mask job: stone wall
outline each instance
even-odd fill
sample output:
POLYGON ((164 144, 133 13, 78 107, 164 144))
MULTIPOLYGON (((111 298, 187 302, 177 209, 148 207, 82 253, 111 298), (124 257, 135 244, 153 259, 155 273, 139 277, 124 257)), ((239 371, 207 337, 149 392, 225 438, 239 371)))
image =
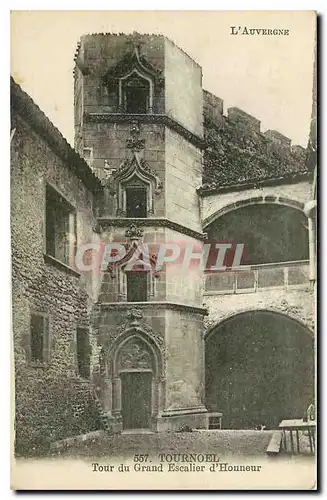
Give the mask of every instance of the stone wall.
POLYGON ((166 113, 180 123, 186 128, 195 134, 203 136, 203 102, 202 79, 202 69, 194 60, 172 42, 166 38, 165 43, 165 89, 166 113))
POLYGON ((76 68, 74 78, 74 113, 75 133, 74 142, 76 151, 83 157, 83 150, 84 146, 83 139, 83 116, 84 112, 83 101, 83 76, 81 70, 78 68, 76 68))
POLYGON ((298 178, 307 178, 309 174, 309 167, 306 162, 306 156, 305 149, 298 145, 291 145, 291 140, 275 130, 261 131, 259 119, 236 107, 228 108, 226 117, 223 113, 223 101, 208 92, 204 92, 204 134, 206 145, 204 152, 204 170, 202 191, 227 186, 232 186, 250 183, 259 182, 265 179, 298 178))
MULTIPOLYGON (((306 203, 307 201, 311 199, 311 183, 308 181, 291 184, 282 184, 274 186, 266 186, 241 190, 231 190, 224 192, 219 192, 201 197, 201 206, 202 218, 205 226, 215 213, 222 214, 227 212, 229 205, 261 197, 265 198, 266 197, 273 196, 277 198, 276 202, 278 202, 279 198, 289 200, 289 203, 292 207, 292 201, 299 205, 306 203)), ((283 204, 282 199, 279 203, 283 204)))
POLYGON ((313 332, 314 330, 315 309, 314 304, 313 290, 309 286, 304 288, 300 287, 295 290, 273 289, 265 290, 255 293, 223 295, 204 295, 204 303, 208 310, 209 314, 205 319, 206 332, 224 320, 237 314, 248 311, 261 310, 268 310, 283 314, 300 322, 313 332))
MULTIPOLYGON (((111 70, 127 56, 131 55, 133 51, 132 35, 99 34, 92 35, 84 35, 81 39, 75 59, 77 67, 83 68, 83 85, 84 89, 83 94, 84 101, 83 102, 84 111, 88 113, 118 113, 118 107, 117 92, 107 88, 103 79, 107 72, 111 70)), ((141 57, 145 57, 148 62, 159 72, 164 70, 164 38, 161 36, 144 35, 141 40, 139 53, 141 57)), ((164 86, 156 95, 156 113, 164 113, 164 86)))
MULTIPOLYGON (((42 387, 42 381, 51 375, 51 381, 77 376, 76 336, 76 327, 89 327, 89 314, 92 304, 92 280, 78 274, 68 266, 57 267, 54 261, 45 261, 45 191, 47 181, 57 188, 77 210, 77 245, 92 240, 94 219, 92 212, 93 195, 59 157, 54 154, 46 142, 38 136, 20 116, 12 116, 17 130, 11 143, 11 216, 12 260, 12 298, 13 316, 12 320, 15 356, 15 365, 22 375, 26 369, 26 380, 30 377, 42 387), (38 367, 30 364, 29 358, 30 348, 30 316, 32 312, 45 314, 49 317, 50 353, 50 362, 38 367)), ((36 399, 34 411, 42 412, 42 407, 37 407, 38 401, 37 392, 31 396, 36 399)), ((90 342, 92 346, 96 342, 91 331, 90 342)), ((29 390, 27 381, 25 390, 29 390)))
POLYGON ((203 281, 203 275, 199 258, 190 260, 189 266, 184 259, 186 248, 189 247, 192 253, 196 253, 201 254, 202 250, 202 243, 195 239, 172 230, 167 229, 165 233, 167 242, 176 242, 180 250, 180 256, 174 263, 167 263, 165 267, 166 297, 167 301, 202 307, 203 281))
POLYGON ((203 405, 204 397, 204 351, 203 328, 203 315, 189 312, 167 311, 166 316, 166 343, 168 351, 167 362, 166 402, 165 409, 170 410, 185 408, 195 408, 203 405))
POLYGON ((166 211, 167 217, 172 220, 197 231, 201 231, 199 199, 196 190, 201 185, 202 169, 202 158, 201 151, 173 131, 166 129, 166 211))
MULTIPOLYGON (((84 142, 84 146, 92 148, 93 152, 93 159, 92 166, 99 178, 107 178, 113 170, 119 170, 125 159, 131 158, 132 154, 127 147, 127 142, 131 137, 131 123, 85 123, 83 128, 84 142)), ((139 138, 145 141, 145 150, 139 153, 139 158, 144 160, 152 173, 158 177, 164 186, 165 182, 165 127, 162 125, 148 124, 139 124, 140 129, 139 138)), ((100 216, 105 217, 116 217, 117 202, 116 195, 106 190, 104 204, 100 211, 100 216)), ((161 192, 155 195, 154 200, 154 217, 161 217, 165 216, 165 187, 161 192)))

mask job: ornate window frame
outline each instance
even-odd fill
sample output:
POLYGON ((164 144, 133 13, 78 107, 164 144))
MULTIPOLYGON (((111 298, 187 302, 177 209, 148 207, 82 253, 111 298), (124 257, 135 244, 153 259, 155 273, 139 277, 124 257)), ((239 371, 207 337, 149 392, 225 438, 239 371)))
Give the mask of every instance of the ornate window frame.
MULTIPOLYGON (((125 265, 121 267, 117 268, 117 277, 118 291, 117 289, 118 296, 118 300, 122 302, 127 302, 127 277, 125 269, 125 265)), ((147 302, 149 302, 155 298, 156 292, 156 280, 154 272, 151 270, 147 271, 147 302)), ((128 271, 131 272, 133 271, 128 271)))
POLYGON ((140 55, 140 44, 136 44, 132 42, 134 46, 132 52, 127 53, 124 57, 106 72, 103 78, 103 82, 107 89, 111 89, 111 92, 116 92, 118 104, 117 102, 118 113, 125 114, 129 114, 133 115, 135 113, 127 113, 124 107, 124 94, 123 90, 124 84, 131 76, 135 75, 149 83, 149 102, 145 113, 139 113, 142 115, 153 114, 154 102, 155 86, 162 86, 164 83, 164 79, 161 75, 162 71, 153 66, 145 57, 140 55))
POLYGON ((135 151, 132 158, 124 161, 122 165, 114 175, 113 179, 114 181, 113 192, 117 197, 117 208, 116 212, 117 216, 126 217, 127 209, 127 199, 126 190, 128 187, 128 183, 136 176, 147 188, 147 193, 146 200, 147 198, 146 214, 150 215, 154 214, 154 196, 162 191, 162 183, 156 175, 152 173, 149 167, 144 160, 139 158, 138 154, 135 151))
MULTIPOLYGON (((139 71, 135 66, 129 73, 119 79, 118 86, 118 101, 119 109, 126 113, 126 105, 124 97, 124 83, 134 74, 138 75, 142 79, 149 83, 149 93, 146 114, 152 114, 153 110, 153 104, 154 84, 153 79, 145 74, 146 73, 139 71)), ((131 114, 133 113, 128 113, 131 114)))

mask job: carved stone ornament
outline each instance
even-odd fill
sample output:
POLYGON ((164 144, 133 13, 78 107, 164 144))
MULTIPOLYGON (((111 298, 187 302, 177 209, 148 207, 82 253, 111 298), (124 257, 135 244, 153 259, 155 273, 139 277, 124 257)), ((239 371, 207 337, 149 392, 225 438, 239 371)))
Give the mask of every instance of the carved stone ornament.
POLYGON ((147 348, 145 343, 141 339, 133 338, 124 344, 119 354, 118 365, 120 370, 137 369, 141 370, 144 369, 152 369, 152 357, 147 348))
POLYGON ((139 124, 137 120, 134 120, 131 125, 130 131, 131 137, 131 139, 126 140, 126 148, 136 152, 143 150, 145 147, 145 140, 139 138, 140 130, 139 124))
POLYGON ((126 229, 125 234, 125 236, 132 239, 132 240, 142 238, 144 233, 144 231, 143 229, 138 227, 134 224, 132 224, 129 229, 126 229))
POLYGON ((127 149, 131 149, 132 151, 136 151, 138 152, 144 149, 145 147, 145 140, 143 139, 131 138, 133 139, 128 139, 126 142, 126 147, 127 149))
POLYGON ((153 186, 154 193, 159 194, 163 187, 162 183, 156 174, 154 174, 149 166, 144 159, 139 158, 138 154, 134 151, 132 158, 125 159, 120 168, 112 175, 117 181, 124 180, 130 177, 134 174, 138 175, 141 179, 146 181, 150 181, 153 186))
POLYGON ((135 326, 139 325, 140 320, 143 318, 143 311, 140 309, 134 308, 132 309, 127 311, 126 313, 126 317, 128 321, 129 321, 131 326, 135 326))

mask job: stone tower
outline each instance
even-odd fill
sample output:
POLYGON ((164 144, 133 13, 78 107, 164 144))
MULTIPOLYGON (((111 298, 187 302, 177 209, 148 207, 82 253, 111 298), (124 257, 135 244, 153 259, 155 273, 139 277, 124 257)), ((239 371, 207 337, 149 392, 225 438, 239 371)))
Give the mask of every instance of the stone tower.
MULTIPOLYGON (((202 183, 203 99, 201 67, 171 41, 162 36, 95 34, 82 37, 75 58, 75 147, 106 186, 104 198, 98 201, 98 231, 103 242, 121 242, 127 250, 134 246, 140 248, 140 244, 177 243, 189 256, 199 248, 203 239, 199 203, 196 190, 202 183)), ((158 273, 128 271, 125 265, 101 270, 95 300, 94 326, 99 356, 99 371, 96 385, 105 415, 114 430, 147 428, 154 430, 178 429, 184 426, 205 427, 207 410, 204 405, 204 356, 203 317, 206 312, 202 305, 202 272, 195 256, 193 260, 197 265, 167 265, 158 273)))

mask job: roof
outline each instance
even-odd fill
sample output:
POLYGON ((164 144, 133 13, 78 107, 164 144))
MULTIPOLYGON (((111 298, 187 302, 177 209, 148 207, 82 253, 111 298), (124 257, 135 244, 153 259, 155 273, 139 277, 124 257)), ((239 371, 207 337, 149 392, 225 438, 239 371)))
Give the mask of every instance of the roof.
POLYGON ((103 189, 100 180, 95 176, 90 168, 83 158, 72 148, 60 132, 33 100, 11 77, 11 112, 19 114, 46 142, 53 151, 65 162, 67 166, 78 178, 82 180, 86 187, 93 192, 96 192, 103 189))

